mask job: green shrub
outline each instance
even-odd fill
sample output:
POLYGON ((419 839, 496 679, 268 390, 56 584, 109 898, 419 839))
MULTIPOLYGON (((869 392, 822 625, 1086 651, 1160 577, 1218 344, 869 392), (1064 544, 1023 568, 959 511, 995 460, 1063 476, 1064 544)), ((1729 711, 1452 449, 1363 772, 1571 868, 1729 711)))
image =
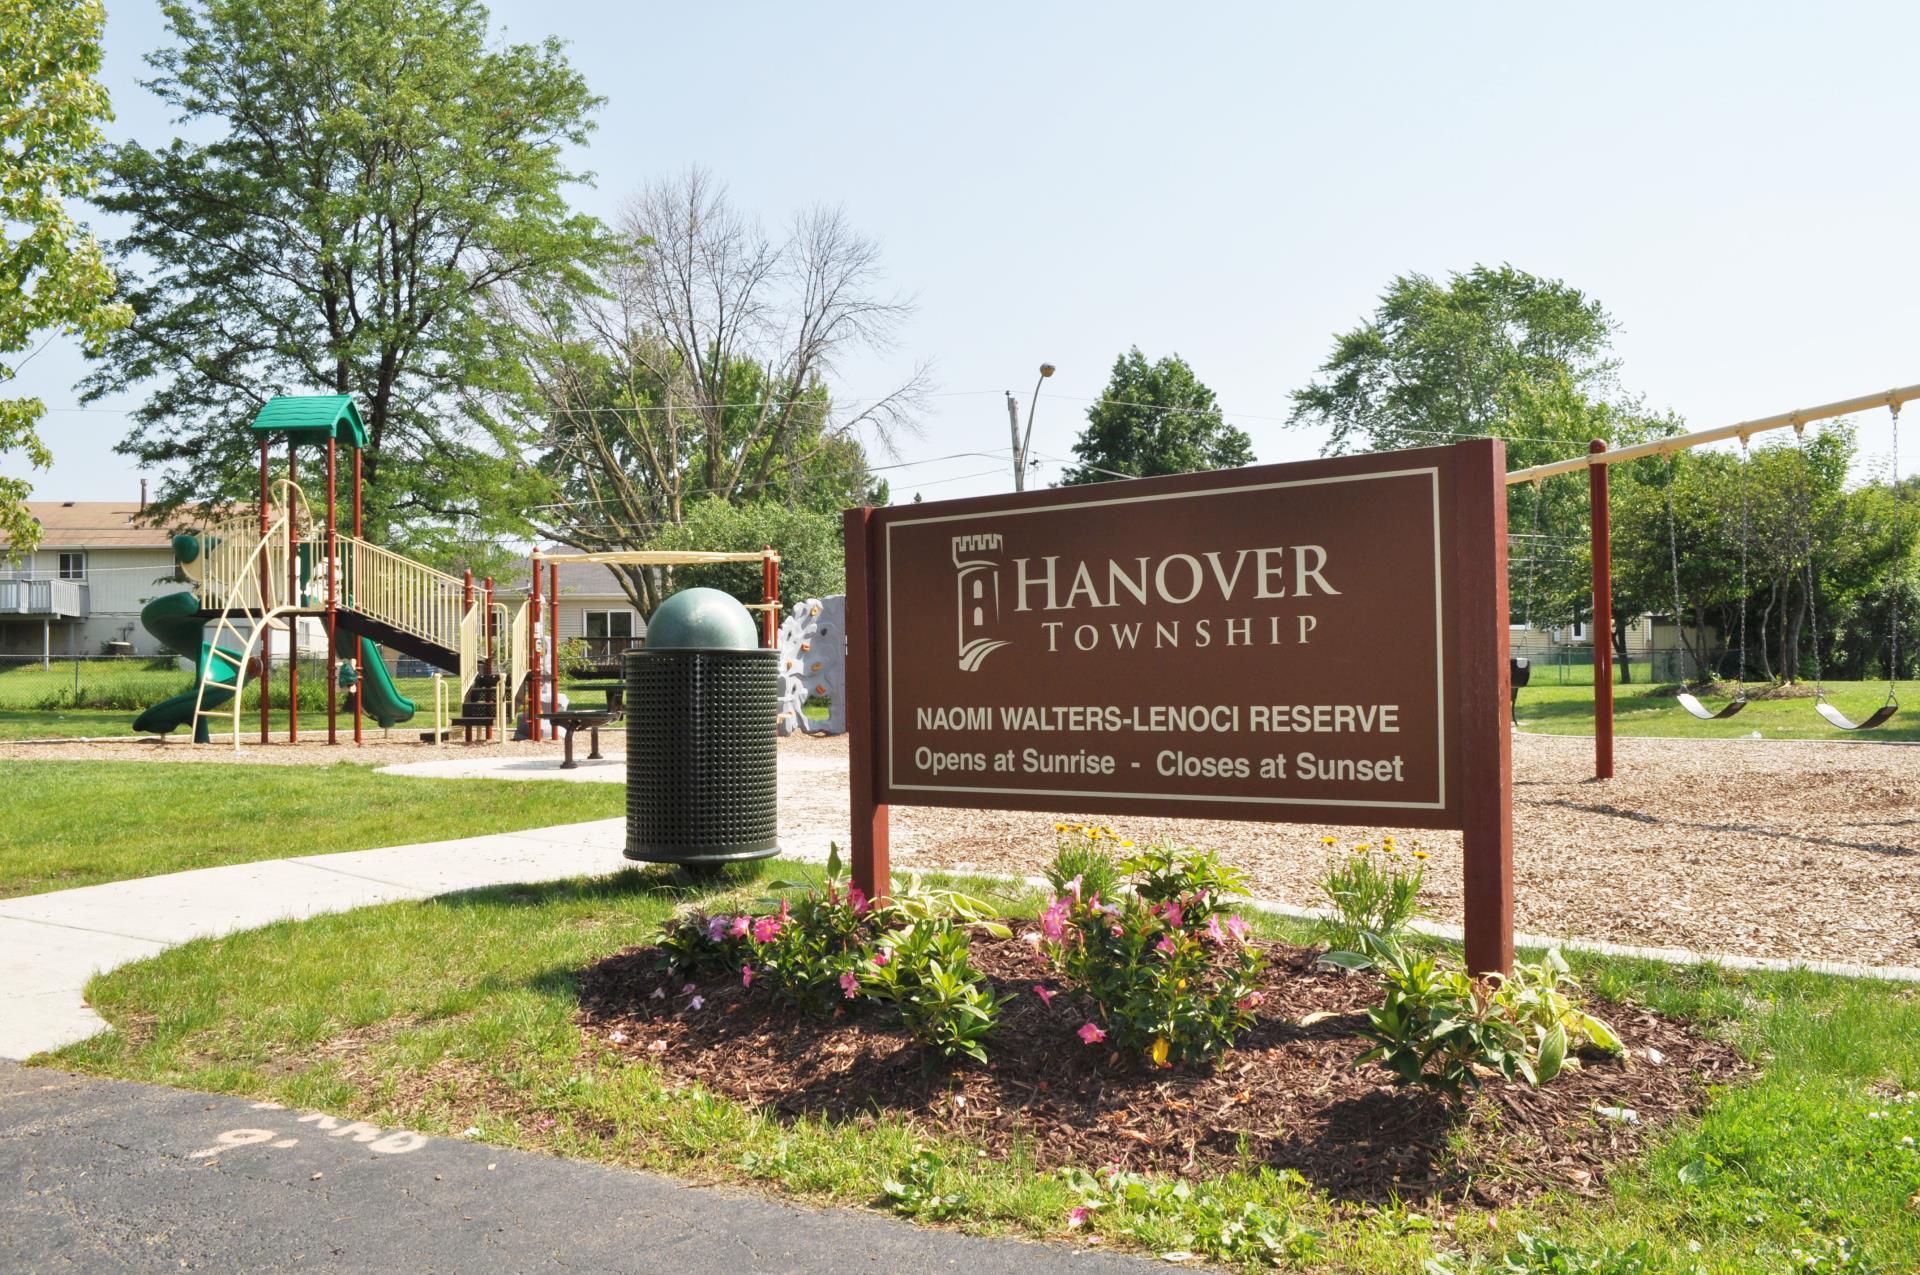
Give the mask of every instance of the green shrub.
POLYGON ((1055 895, 1068 893, 1077 880, 1083 894, 1113 898, 1122 879, 1115 855, 1101 842, 1112 840, 1110 833, 1102 836, 1104 829, 1058 825, 1063 831, 1057 841, 1055 855, 1043 873, 1055 895))
POLYGON ((1618 1052, 1619 1039, 1605 1023, 1580 1009, 1574 999, 1576 989, 1557 950, 1535 966, 1516 965, 1515 976, 1477 978, 1436 954, 1412 956, 1400 945, 1368 933, 1365 951, 1328 952, 1321 961, 1344 968, 1376 971, 1387 989, 1382 1005, 1367 1010, 1369 1025, 1359 1033, 1376 1043, 1356 1059, 1357 1066, 1376 1060, 1393 1074, 1395 1085, 1419 1085, 1436 1090, 1458 1104, 1478 1084, 1483 1069, 1537 1086, 1548 1082, 1560 1072, 1570 1051, 1584 1044, 1605 1052, 1618 1052))
POLYGON ((1094 1002, 1096 1019, 1078 1029, 1089 1046, 1110 1039, 1117 1048, 1146 1055, 1157 1065, 1201 1063, 1219 1055, 1251 1024, 1260 996, 1254 981, 1262 959, 1246 941, 1246 923, 1226 912, 1221 890, 1237 885, 1239 876, 1209 853, 1158 848, 1119 865, 1135 874, 1132 892, 1108 901, 1079 887, 1052 898, 1040 918, 1039 945, 1058 975, 1081 988, 1094 1002))
POLYGON ((794 902, 782 898, 775 910, 758 914, 692 914, 668 921, 657 944, 671 972, 737 970, 744 985, 762 984, 804 1012, 821 1014, 863 999, 893 1004, 916 1041, 938 1057, 986 1060, 985 1043, 995 1025, 1002 1002, 969 960, 969 925, 1006 937, 1006 926, 986 920, 988 904, 958 892, 922 888, 917 878, 878 906, 844 880, 837 845, 830 853, 826 882, 794 902))
POLYGON ((1391 943, 1403 942, 1409 924, 1422 913, 1417 899, 1424 880, 1425 852, 1414 848, 1403 856, 1389 835, 1377 855, 1369 843, 1361 843, 1348 852, 1335 852, 1319 885, 1334 913, 1316 924, 1316 937, 1331 950, 1365 951, 1370 935, 1391 943))

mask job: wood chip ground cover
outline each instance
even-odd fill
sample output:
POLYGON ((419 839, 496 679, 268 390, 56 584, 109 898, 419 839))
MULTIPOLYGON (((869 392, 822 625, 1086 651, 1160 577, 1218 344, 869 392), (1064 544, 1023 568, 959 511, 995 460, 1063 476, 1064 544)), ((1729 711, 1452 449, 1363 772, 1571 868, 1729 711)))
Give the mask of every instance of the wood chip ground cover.
POLYGON ((1260 1164, 1293 1169, 1335 1199, 1378 1204, 1394 1199, 1499 1206, 1552 1188, 1593 1194, 1608 1167, 1634 1155, 1646 1134, 1701 1107, 1710 1086, 1737 1077, 1743 1066, 1735 1051, 1645 1009, 1599 1005, 1629 1047, 1623 1059, 1586 1059, 1544 1089, 1490 1080, 1460 1119, 1431 1094, 1391 1088, 1382 1069, 1352 1065, 1365 1043, 1353 1033, 1381 992, 1375 980, 1314 967, 1312 950, 1270 943, 1257 1024, 1209 1070, 1164 1069, 1082 1044, 1073 1033, 1089 1014, 1082 995, 1062 992, 1048 1006, 1031 989, 1049 980, 1040 957, 1021 940, 974 939, 974 962, 1009 1000, 991 1046, 989 1066, 930 1067, 886 1007, 855 1004, 829 1018, 810 1018, 782 1004, 767 987, 743 988, 735 975, 685 983, 665 976, 656 950, 631 947, 580 972, 581 1029, 589 1045, 649 1060, 674 1077, 787 1117, 816 1115, 847 1122, 893 1114, 972 1142, 997 1157, 1021 1146, 1039 1167, 1119 1168, 1200 1176, 1260 1164), (1599 1114, 1599 1107, 1633 1112, 1631 1120, 1599 1114))

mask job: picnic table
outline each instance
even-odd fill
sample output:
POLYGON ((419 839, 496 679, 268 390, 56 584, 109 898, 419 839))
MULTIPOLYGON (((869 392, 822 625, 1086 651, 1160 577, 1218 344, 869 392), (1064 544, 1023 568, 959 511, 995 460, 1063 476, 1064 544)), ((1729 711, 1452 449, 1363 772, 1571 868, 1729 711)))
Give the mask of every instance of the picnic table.
POLYGON ((603 760, 599 745, 598 732, 601 727, 617 721, 623 716, 623 712, 610 709, 562 709, 537 714, 538 718, 565 729, 562 769, 573 769, 579 766, 574 757, 574 735, 582 729, 589 731, 591 746, 588 760, 603 760))
POLYGON ((572 682, 565 685, 565 690, 583 692, 598 691, 604 693, 606 706, 610 712, 623 713, 625 685, 623 681, 592 681, 572 682))

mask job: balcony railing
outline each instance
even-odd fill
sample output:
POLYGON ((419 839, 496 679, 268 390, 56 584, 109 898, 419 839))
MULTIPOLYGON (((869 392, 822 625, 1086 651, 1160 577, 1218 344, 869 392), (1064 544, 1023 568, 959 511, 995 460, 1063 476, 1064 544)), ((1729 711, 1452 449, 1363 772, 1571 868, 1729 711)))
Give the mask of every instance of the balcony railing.
POLYGON ((643 636, 623 637, 589 637, 578 639, 585 644, 587 659, 598 665, 616 664, 626 650, 643 648, 647 642, 643 636))
POLYGON ((89 613, 89 586, 83 581, 57 579, 13 579, 0 579, 0 614, 20 615, 50 618, 85 618, 89 613))

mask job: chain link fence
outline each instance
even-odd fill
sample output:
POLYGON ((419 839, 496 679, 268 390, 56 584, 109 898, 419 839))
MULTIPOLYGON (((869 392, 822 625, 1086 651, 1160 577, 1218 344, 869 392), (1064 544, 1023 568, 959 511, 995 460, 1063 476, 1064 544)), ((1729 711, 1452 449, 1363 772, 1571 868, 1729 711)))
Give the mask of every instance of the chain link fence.
MULTIPOLYGON (((1682 648, 1632 652, 1623 669, 1619 655, 1615 655, 1613 680, 1616 685, 1669 685, 1694 676, 1693 656, 1682 648)), ((1546 651, 1523 653, 1532 661, 1530 686, 1559 685, 1593 685, 1594 652, 1590 647, 1563 646, 1546 651)))

